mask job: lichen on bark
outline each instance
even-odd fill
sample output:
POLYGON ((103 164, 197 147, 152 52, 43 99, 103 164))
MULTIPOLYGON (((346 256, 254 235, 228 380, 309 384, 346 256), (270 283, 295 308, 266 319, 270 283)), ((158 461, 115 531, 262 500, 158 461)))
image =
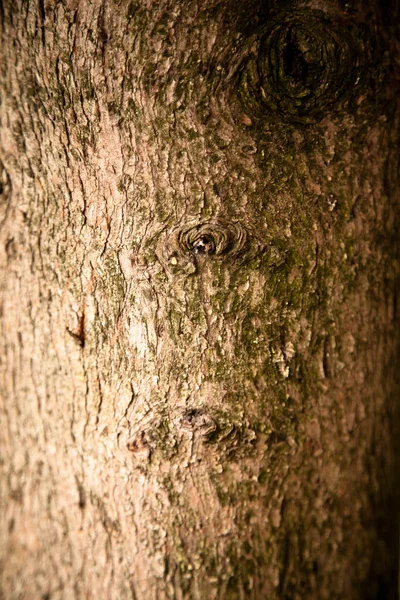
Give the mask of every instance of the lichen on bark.
POLYGON ((398 436, 396 299, 398 283, 398 111, 393 33, 375 4, 323 2, 289 3, 194 1, 34 2, 19 0, 2 4, 0 186, 3 202, 0 215, 2 414, 2 592, 6 598, 67 598, 204 599, 395 598, 396 540, 396 440, 398 436))

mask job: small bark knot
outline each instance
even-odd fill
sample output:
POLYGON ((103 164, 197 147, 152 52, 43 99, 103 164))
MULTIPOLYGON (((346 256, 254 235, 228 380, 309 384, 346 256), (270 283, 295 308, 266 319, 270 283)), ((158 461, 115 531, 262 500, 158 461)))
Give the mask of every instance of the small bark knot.
POLYGON ((146 459, 150 457, 151 452, 151 448, 148 440, 144 431, 139 431, 136 437, 129 440, 126 445, 128 451, 134 454, 139 457, 139 456, 146 459))
POLYGON ((173 257, 177 255, 189 256, 191 255, 195 257, 201 256, 214 258, 218 260, 222 260, 228 257, 235 257, 240 255, 244 252, 247 240, 247 233, 244 227, 239 223, 217 220, 213 221, 188 223, 183 226, 176 229, 172 234, 169 240, 173 257))
POLYGON ((180 422, 182 429, 192 432, 199 432, 201 436, 206 437, 215 432, 218 428, 216 421, 209 415, 200 409, 188 409, 182 416, 180 422))

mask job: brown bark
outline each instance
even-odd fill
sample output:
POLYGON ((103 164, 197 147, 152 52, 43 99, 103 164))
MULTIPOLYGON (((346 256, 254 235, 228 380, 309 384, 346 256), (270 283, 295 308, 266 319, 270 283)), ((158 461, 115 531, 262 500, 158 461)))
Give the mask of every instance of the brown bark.
POLYGON ((287 3, 147 0, 38 2, 19 0, 2 5, 0 140, 1 190, 0 238, 1 296, 1 592, 3 598, 218 599, 367 599, 396 597, 397 528, 395 476, 398 398, 396 304, 397 294, 398 124, 391 22, 375 8, 332 2, 287 3))

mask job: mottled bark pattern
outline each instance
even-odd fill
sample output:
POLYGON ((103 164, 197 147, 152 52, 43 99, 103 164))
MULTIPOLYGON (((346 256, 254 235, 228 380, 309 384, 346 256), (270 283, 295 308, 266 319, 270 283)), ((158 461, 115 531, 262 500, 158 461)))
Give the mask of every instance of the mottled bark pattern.
POLYGON ((395 597, 397 552, 394 478, 397 417, 396 242, 398 123, 390 28, 372 2, 366 8, 333 0, 302 2, 162 0, 6 0, 1 7, 0 120, 1 414, 1 597, 9 599, 221 599, 360 600, 395 597))

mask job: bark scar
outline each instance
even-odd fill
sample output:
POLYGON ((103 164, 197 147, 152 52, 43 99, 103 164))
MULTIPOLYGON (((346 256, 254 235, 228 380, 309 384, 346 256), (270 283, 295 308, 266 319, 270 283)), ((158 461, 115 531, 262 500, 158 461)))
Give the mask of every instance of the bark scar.
POLYGON ((82 313, 80 317, 79 316, 78 326, 76 330, 74 331, 67 327, 66 330, 71 337, 77 341, 82 349, 85 345, 85 313, 83 310, 82 313))

